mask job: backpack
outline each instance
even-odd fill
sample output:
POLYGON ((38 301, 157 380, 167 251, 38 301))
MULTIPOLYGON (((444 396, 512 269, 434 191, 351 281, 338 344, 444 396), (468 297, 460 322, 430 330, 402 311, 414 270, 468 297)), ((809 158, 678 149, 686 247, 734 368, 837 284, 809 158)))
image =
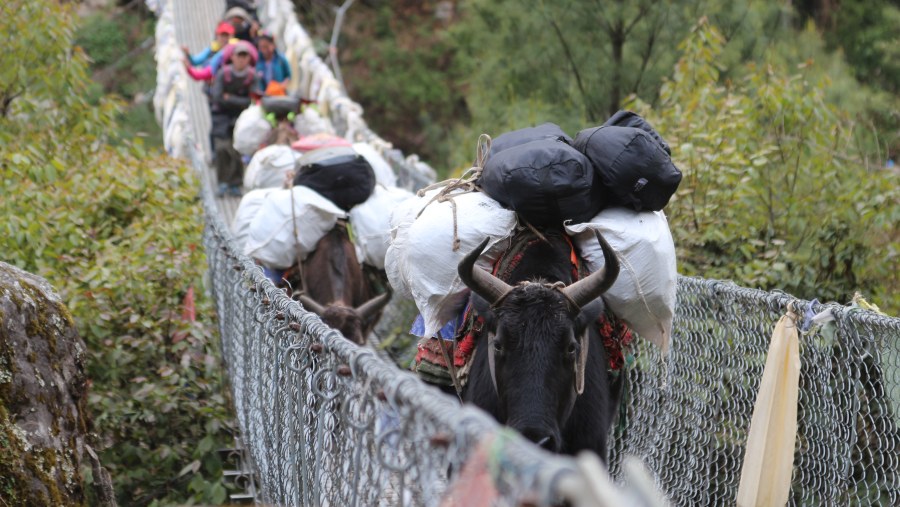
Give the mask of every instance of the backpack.
POLYGON ((599 182, 605 189, 607 205, 627 207, 637 211, 658 211, 664 208, 680 183, 682 174, 671 160, 669 146, 644 119, 630 111, 620 111, 602 126, 582 130, 576 136, 573 146, 591 161, 599 182))
MULTIPOLYGON (((255 69, 248 67, 247 75, 244 79, 244 86, 250 87, 254 83, 255 77, 255 69)), ((231 65, 225 65, 223 69, 223 76, 225 84, 230 84, 233 77, 233 73, 231 65)))

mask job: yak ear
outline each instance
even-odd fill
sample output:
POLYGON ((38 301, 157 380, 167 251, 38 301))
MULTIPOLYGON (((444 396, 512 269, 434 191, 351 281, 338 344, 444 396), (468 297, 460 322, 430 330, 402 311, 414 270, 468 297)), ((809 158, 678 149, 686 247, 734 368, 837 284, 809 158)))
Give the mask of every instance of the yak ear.
POLYGON ((493 330, 494 326, 495 315, 489 303, 479 295, 471 291, 470 298, 470 303, 477 314, 485 319, 484 328, 493 330))
POLYGON ((606 306, 602 297, 596 299, 582 308, 577 317, 575 323, 575 331, 578 335, 586 328, 588 324, 597 320, 605 310, 606 306))

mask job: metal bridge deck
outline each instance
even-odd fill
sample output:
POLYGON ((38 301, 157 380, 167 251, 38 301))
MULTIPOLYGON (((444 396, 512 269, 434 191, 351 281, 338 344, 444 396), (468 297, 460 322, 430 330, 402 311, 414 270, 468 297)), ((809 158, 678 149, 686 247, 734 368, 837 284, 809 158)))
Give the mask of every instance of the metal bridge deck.
MULTIPOLYGON (((180 44, 186 46, 193 52, 201 51, 213 39, 215 27, 225 12, 225 0, 173 0, 176 35, 180 44)), ((211 124, 208 101, 201 82, 190 82, 188 86, 187 102, 189 107, 192 128, 197 142, 202 147, 207 165, 211 165, 211 149, 209 135, 211 124)), ((240 200, 236 197, 224 197, 217 200, 218 209, 226 223, 230 226, 240 200)), ((215 169, 210 167, 208 173, 210 183, 215 181, 215 169)))

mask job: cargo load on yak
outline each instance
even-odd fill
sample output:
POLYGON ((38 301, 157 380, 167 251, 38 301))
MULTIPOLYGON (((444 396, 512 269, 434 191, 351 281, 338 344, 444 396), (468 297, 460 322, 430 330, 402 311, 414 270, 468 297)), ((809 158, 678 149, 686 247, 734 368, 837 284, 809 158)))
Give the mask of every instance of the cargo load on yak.
POLYGON ((390 217, 394 208, 403 201, 414 198, 412 193, 403 189, 372 183, 373 173, 368 160, 390 167, 373 149, 364 156, 349 148, 338 150, 316 149, 304 156, 287 146, 277 145, 263 148, 254 155, 245 175, 245 187, 253 189, 245 195, 238 208, 233 225, 234 236, 245 248, 246 253, 271 270, 286 269, 298 259, 302 260, 311 252, 315 244, 342 219, 353 241, 359 261, 382 271, 391 233, 390 217), (294 173, 304 168, 318 171, 310 181, 315 189, 305 185, 295 185, 294 173), (283 188, 293 185, 293 192, 283 188))
POLYGON ((249 193, 243 198, 235 219, 235 225, 246 229, 240 231, 244 239, 243 253, 266 267, 277 269, 287 269, 299 259, 305 259, 315 248, 317 242, 329 231, 333 228, 339 219, 346 218, 347 214, 331 201, 312 189, 298 185, 290 189, 256 190, 249 193), (257 204, 244 206, 244 201, 257 204), (252 217, 246 217, 243 213, 252 213, 252 217))
POLYGON ((255 152, 263 145, 273 128, 272 124, 266 119, 262 106, 254 104, 247 107, 239 116, 235 124, 233 134, 233 148, 242 155, 251 155, 255 152))
POLYGON ((274 188, 284 187, 289 177, 293 175, 297 162, 302 155, 286 145, 276 144, 261 149, 254 153, 245 171, 243 184, 245 189, 274 188))
MULTIPOLYGON (((666 351, 670 344, 677 272, 674 243, 665 215, 657 209, 666 203, 677 185, 665 176, 677 171, 664 149, 669 147, 643 119, 632 113, 620 114, 610 120, 621 122, 632 139, 650 139, 652 143, 615 144, 607 151, 617 149, 624 161, 614 169, 630 178, 647 180, 642 187, 625 194, 606 184, 609 167, 597 168, 590 157, 570 144, 576 143, 556 125, 548 124, 503 134, 493 146, 488 136, 481 137, 475 166, 461 178, 436 184, 396 207, 391 217, 391 243, 385 258, 385 271, 396 295, 413 299, 420 313, 411 331, 421 337, 416 369, 424 379, 449 386, 449 370, 464 374, 474 348, 472 331, 476 312, 470 305, 469 290, 457 271, 461 261, 483 241, 487 243, 476 260, 475 269, 496 273, 515 263, 531 243, 547 236, 567 238, 576 279, 604 269, 604 256, 596 235, 599 231, 615 252, 621 268, 616 282, 601 296, 608 314, 600 325, 601 336, 618 336, 605 344, 613 367, 621 367, 631 329, 666 351), (450 343, 450 354, 439 344, 438 335, 450 343)), ((588 154, 597 154, 593 142, 584 142, 588 154)))
POLYGON ((368 161, 351 147, 335 147, 313 150, 303 155, 297 162, 297 171, 292 184, 310 187, 345 211, 364 202, 371 196, 376 183, 374 171, 368 161))

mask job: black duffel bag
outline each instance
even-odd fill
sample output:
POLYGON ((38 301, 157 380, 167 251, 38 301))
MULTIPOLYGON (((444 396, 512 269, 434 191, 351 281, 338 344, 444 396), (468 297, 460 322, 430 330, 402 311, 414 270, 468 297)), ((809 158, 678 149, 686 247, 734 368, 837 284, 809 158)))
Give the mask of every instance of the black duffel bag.
POLYGON ((551 138, 545 138, 507 148, 491 156, 486 163, 478 182, 483 191, 507 208, 515 211, 528 222, 538 226, 559 226, 566 220, 572 220, 578 223, 589 221, 603 206, 602 186, 594 184, 594 170, 586 157, 562 140, 551 138))
POLYGON ((647 121, 636 113, 628 110, 619 110, 604 123, 603 126, 608 126, 631 127, 638 128, 650 134, 659 144, 667 154, 671 155, 671 151, 668 144, 652 127, 647 121))
POLYGON ((545 139, 560 140, 567 144, 571 145, 573 141, 559 126, 553 123, 548 122, 537 126, 520 129, 504 133, 492 140, 489 157, 507 149, 533 141, 545 139))
POLYGON ((305 154, 297 162, 297 171, 292 184, 305 186, 317 192, 345 211, 367 200, 373 192, 376 182, 374 170, 365 158, 349 147, 318 148, 305 154))
POLYGON ((680 184, 682 174, 671 160, 668 145, 642 117, 627 111, 620 111, 606 123, 617 122, 628 126, 606 125, 583 130, 577 134, 573 146, 588 157, 596 172, 598 181, 606 190, 607 205, 627 207, 639 211, 657 211, 663 209, 680 184))

